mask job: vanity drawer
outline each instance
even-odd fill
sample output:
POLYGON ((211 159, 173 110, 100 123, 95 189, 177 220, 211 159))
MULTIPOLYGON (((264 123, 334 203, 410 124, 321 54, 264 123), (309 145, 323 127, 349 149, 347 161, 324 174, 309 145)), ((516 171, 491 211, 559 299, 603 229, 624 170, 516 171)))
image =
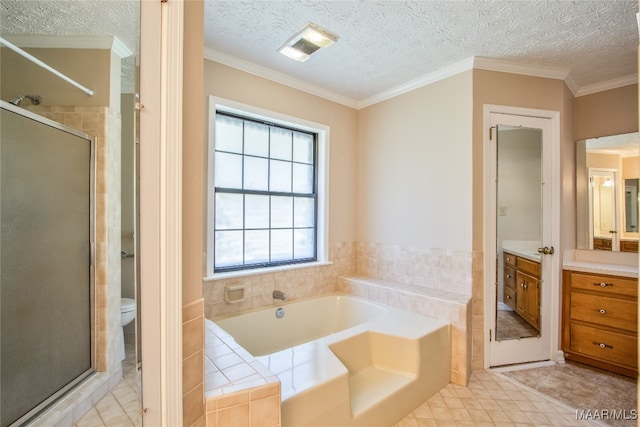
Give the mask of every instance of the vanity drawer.
POLYGON ((516 306, 515 305, 516 292, 515 289, 510 289, 512 288, 505 287, 504 290, 504 303, 508 305, 510 307, 515 310, 516 306))
POLYGON ((571 292, 571 320, 578 320, 635 332, 637 331, 637 302, 633 301, 624 300, 580 292, 571 292))
POLYGON ((573 289, 580 289, 592 291, 597 291, 603 295, 611 294, 624 295, 633 297, 637 297, 638 293, 638 279, 615 276, 595 275, 584 273, 571 272, 571 285, 573 289))
POLYGON ((620 243, 620 250, 623 252, 638 252, 638 241, 634 241, 622 240, 620 243))
POLYGON ((594 238, 593 242, 594 246, 594 249, 611 251, 612 249, 612 240, 610 239, 598 238, 594 238))
POLYGON ((503 253, 503 258, 504 264, 505 266, 509 266, 516 267, 516 261, 517 257, 514 255, 510 253, 506 252, 503 253))
POLYGON ((515 291, 516 279, 516 271, 514 268, 510 267, 504 267, 504 283, 505 287, 511 288, 515 291))
POLYGON ((540 276, 540 263, 528 260, 519 256, 517 259, 517 269, 521 271, 529 274, 537 278, 541 277, 540 276))
POLYGON ((637 367, 637 337, 613 332, 576 324, 571 324, 571 351, 601 360, 633 368, 637 367))

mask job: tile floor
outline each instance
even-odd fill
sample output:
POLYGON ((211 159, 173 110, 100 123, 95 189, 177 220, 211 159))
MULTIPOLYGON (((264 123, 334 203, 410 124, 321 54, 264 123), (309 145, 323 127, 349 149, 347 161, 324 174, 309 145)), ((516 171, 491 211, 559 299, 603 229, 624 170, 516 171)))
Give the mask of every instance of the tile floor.
MULTIPOLYGON (((468 388, 450 384, 418 407, 393 427, 461 426, 495 427, 512 426, 518 427, 569 426, 590 426, 602 424, 576 419, 576 414, 574 410, 504 376, 486 371, 473 371, 468 388)), ((137 398, 135 392, 135 372, 132 367, 128 367, 122 382, 116 387, 77 423, 75 427, 108 427, 141 426, 137 411, 137 398)))
MULTIPOLYGON (((123 363, 123 380, 116 386, 76 423, 74 427, 138 427, 142 426, 142 421, 138 411, 137 382, 137 377, 133 357, 128 357, 123 363)), ((134 355, 132 346, 127 346, 127 355, 134 355)))
POLYGON ((576 419, 576 411, 502 375, 484 371, 473 371, 468 388, 452 384, 448 385, 409 414, 394 427, 461 426, 492 426, 496 427, 507 426, 537 427, 548 426, 591 426, 600 424, 576 419))

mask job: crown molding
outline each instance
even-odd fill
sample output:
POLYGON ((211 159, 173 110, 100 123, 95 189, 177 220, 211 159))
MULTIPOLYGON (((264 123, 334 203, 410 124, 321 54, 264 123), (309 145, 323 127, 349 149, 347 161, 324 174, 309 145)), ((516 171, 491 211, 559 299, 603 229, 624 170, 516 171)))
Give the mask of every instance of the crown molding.
POLYGON ((473 56, 457 63, 450 65, 398 86, 357 102, 357 109, 361 109, 403 94, 447 78, 473 68, 473 56))
POLYGON ((358 110, 392 98, 472 69, 477 69, 546 78, 562 80, 575 97, 612 89, 638 83, 638 74, 579 88, 568 70, 549 67, 535 66, 519 64, 514 62, 483 57, 471 57, 422 76, 370 97, 361 100, 357 100, 303 81, 273 70, 219 51, 214 49, 205 47, 204 52, 204 58, 231 67, 323 98, 358 110))
POLYGON ((352 108, 357 108, 357 101, 351 98, 292 77, 284 73, 279 72, 236 57, 205 46, 204 51, 204 58, 269 80, 285 85, 352 108))
POLYGON ((582 87, 583 88, 578 89, 574 96, 578 97, 583 96, 595 93, 618 88, 638 83, 638 74, 631 75, 615 79, 603 82, 582 87))
POLYGON ((68 36, 46 35, 16 34, 2 36, 20 48, 56 48, 79 49, 106 49, 111 50, 121 58, 126 58, 132 56, 133 52, 121 41, 116 36, 68 36))
POLYGON ((569 71, 567 70, 548 67, 525 65, 509 61, 495 59, 483 57, 474 57, 473 65, 475 69, 481 69, 493 71, 504 72, 515 74, 527 75, 537 77, 565 80, 569 75, 569 71))

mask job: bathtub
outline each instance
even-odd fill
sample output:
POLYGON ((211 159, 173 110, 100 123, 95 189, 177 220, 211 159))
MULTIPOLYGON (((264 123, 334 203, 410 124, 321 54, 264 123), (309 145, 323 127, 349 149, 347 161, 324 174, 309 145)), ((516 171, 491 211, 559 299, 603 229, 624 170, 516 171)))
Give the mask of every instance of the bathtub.
POLYGON ((255 356, 261 356, 273 353, 286 348, 290 348, 347 329, 374 319, 387 313, 388 309, 384 306, 351 296, 336 295, 319 297, 259 310, 216 321, 219 326, 230 334, 238 344, 255 356))
POLYGON ((213 319, 216 325, 225 331, 240 345, 277 376, 281 384, 281 412, 282 426, 392 426, 423 402, 450 382, 451 362, 451 339, 450 325, 446 322, 348 295, 331 295, 287 303, 227 318, 213 319))

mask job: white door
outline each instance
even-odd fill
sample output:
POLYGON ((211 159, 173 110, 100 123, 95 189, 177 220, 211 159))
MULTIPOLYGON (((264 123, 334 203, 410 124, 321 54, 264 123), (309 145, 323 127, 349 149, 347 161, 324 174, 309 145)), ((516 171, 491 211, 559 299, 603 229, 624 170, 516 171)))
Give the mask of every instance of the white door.
POLYGON ((593 168, 589 168, 589 205, 591 208, 589 213, 590 227, 590 249, 601 249, 619 251, 619 238, 617 222, 618 216, 616 195, 617 197, 616 174, 615 170, 593 168), (594 247, 595 241, 600 241, 600 244, 594 247))
POLYGON ((488 329, 485 367, 490 367, 552 359, 558 336, 558 315, 559 271, 558 254, 554 254, 558 233, 554 232, 555 214, 553 183, 554 169, 558 167, 552 155, 558 132, 557 117, 551 111, 541 115, 533 111, 504 107, 485 108, 485 121, 491 136, 485 140, 485 256, 485 323, 488 329), (538 276, 534 271, 537 267, 540 272, 538 276))

